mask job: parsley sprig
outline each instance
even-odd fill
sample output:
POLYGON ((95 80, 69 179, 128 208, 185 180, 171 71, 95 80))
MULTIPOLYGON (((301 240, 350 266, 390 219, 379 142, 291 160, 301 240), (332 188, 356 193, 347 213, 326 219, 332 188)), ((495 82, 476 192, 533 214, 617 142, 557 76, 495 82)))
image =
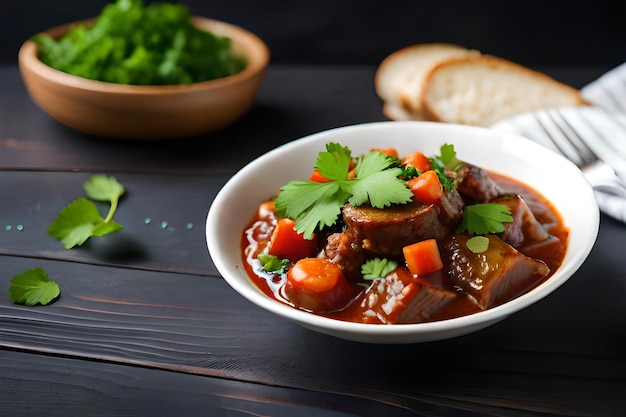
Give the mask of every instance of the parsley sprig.
POLYGON ((304 238, 311 239, 315 231, 335 224, 343 206, 347 202, 352 205, 359 206, 368 203, 374 207, 382 209, 393 204, 404 204, 411 201, 412 193, 406 186, 406 182, 399 178, 403 170, 398 167, 394 159, 377 151, 373 151, 356 159, 355 178, 349 178, 350 166, 352 158, 350 149, 337 143, 327 143, 325 152, 320 152, 314 166, 330 182, 292 181, 283 186, 275 202, 276 214, 282 217, 288 217, 296 221, 296 230, 304 234, 304 238))

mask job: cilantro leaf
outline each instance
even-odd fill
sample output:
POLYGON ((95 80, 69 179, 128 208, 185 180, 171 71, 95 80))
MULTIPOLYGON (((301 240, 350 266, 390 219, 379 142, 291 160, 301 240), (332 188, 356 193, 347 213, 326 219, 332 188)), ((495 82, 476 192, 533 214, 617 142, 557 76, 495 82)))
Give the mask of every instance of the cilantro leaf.
POLYGON ((110 202, 110 207, 109 212, 104 220, 105 223, 109 223, 112 219, 118 205, 119 199, 125 192, 124 187, 113 177, 108 177, 104 175, 94 175, 86 182, 85 182, 83 186, 88 196, 97 201, 105 201, 110 202))
POLYGON ((305 239, 311 239, 315 231, 334 224, 341 211, 341 207, 348 197, 348 193, 341 188, 338 182, 323 183, 299 181, 292 181, 285 185, 274 202, 276 212, 279 217, 289 217, 296 221, 296 230, 304 234, 305 239))
POLYGON ((461 162, 457 157, 456 151, 454 145, 450 144, 445 144, 440 147, 440 156, 439 158, 446 168, 454 171, 457 169, 461 162))
POLYGON ((413 193, 406 187, 406 183, 397 177, 403 172, 393 159, 377 151, 371 152, 360 158, 355 168, 356 178, 352 179, 348 178, 349 167, 351 160, 351 151, 347 148, 335 143, 328 143, 325 152, 320 152, 315 167, 330 182, 292 181, 283 186, 274 202, 277 215, 281 217, 288 217, 296 221, 296 230, 302 233, 306 239, 310 239, 315 231, 335 224, 345 202, 358 206, 369 202, 373 207, 383 208, 393 204, 410 202, 413 193))
POLYGON ((391 272, 397 268, 397 262, 390 260, 386 258, 375 258, 367 261, 363 264, 361 268, 361 272, 365 280, 373 280, 384 277, 391 272))
POLYGON ((41 268, 33 268, 15 276, 10 280, 10 284, 8 290, 9 296, 14 303, 32 306, 38 304, 46 305, 56 299, 60 294, 60 288, 56 282, 49 280, 48 276, 45 270, 41 268))
POLYGON ((359 158, 357 165, 355 169, 356 170, 357 178, 364 178, 394 166, 397 164, 396 160, 378 151, 373 151, 359 158))
POLYGON ((60 239, 66 249, 82 245, 92 234, 96 227, 104 222, 95 205, 91 200, 82 197, 75 200, 62 210, 59 213, 55 219, 50 225, 47 232, 51 236, 60 239))
POLYGON ((465 207, 461 223, 457 229, 457 232, 461 232, 466 231, 471 234, 478 235, 482 235, 492 233, 500 233, 504 231, 504 223, 508 223, 513 221, 511 210, 508 206, 502 204, 486 203, 470 205, 465 207))
POLYGON ((97 223, 92 231, 91 236, 103 236, 114 233, 123 229, 122 225, 113 220, 97 223))
POLYGON ((440 147, 440 155, 431 157, 429 159, 432 168, 437 174, 444 189, 451 190, 455 187, 456 179, 448 176, 446 173, 447 170, 456 171, 460 168, 461 161, 457 159, 454 145, 449 144, 445 144, 440 147))
POLYGON ((357 177, 358 181, 351 182, 350 190, 352 195, 348 201, 351 205, 358 206, 366 203, 369 201, 372 206, 381 209, 389 206, 392 204, 403 204, 411 201, 413 194, 406 186, 406 182, 398 178, 402 171, 398 168, 395 168, 382 171, 375 172, 364 178, 357 177))
POLYGON ((84 184, 84 188, 89 197, 98 201, 110 201, 110 207, 106 218, 102 218, 94 202, 84 197, 80 197, 72 202, 60 212, 48 228, 47 234, 60 240, 66 249, 70 249, 76 246, 80 246, 92 236, 102 236, 116 232, 122 229, 122 225, 114 221, 113 217, 117 209, 119 199, 125 192, 124 188, 115 178, 102 175, 94 175, 84 184))
POLYGON ((335 143, 327 143, 326 148, 327 152, 320 152, 317 160, 315 166, 325 178, 332 180, 345 180, 348 176, 351 159, 351 150, 347 147, 343 147, 339 144, 335 143))
POLYGON ((325 227, 334 225, 341 212, 341 208, 346 198, 329 197, 329 198, 319 200, 315 205, 301 215, 295 218, 296 223, 295 230, 303 234, 304 239, 311 239, 315 230, 321 230, 325 227))
POLYGON ((411 179, 420 175, 420 171, 417 170, 414 166, 410 165, 410 166, 403 165, 400 167, 402 170, 402 174, 401 172, 400 177, 407 181, 411 179))
POLYGON ((274 255, 265 253, 259 255, 257 259, 258 259, 262 266, 264 272, 276 274, 281 274, 286 272, 289 262, 287 259, 281 259, 274 255))
POLYGON ((88 196, 92 199, 98 201, 111 201, 118 200, 125 192, 124 187, 113 177, 109 177, 105 175, 95 175, 85 182, 83 186, 88 196))

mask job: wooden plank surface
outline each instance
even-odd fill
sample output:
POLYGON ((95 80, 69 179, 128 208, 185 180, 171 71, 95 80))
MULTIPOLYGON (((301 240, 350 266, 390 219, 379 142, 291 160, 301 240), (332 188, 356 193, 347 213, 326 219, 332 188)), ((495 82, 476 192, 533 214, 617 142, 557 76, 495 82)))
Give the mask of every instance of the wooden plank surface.
POLYGON ((249 113, 229 128, 195 138, 167 141, 135 141, 103 139, 75 131, 60 124, 38 109, 26 93, 18 72, 11 66, 0 66, 0 87, 2 107, 0 113, 0 170, 22 169, 67 170, 106 170, 112 172, 223 172, 232 173, 254 158, 279 145, 318 131, 351 124, 385 120, 381 112, 381 105, 373 89, 360 87, 373 85, 374 69, 367 67, 337 69, 275 68, 269 71, 255 104, 249 113), (303 82, 317 84, 317 88, 308 88, 303 82))
MULTIPOLYGON (((315 131, 351 123, 381 120, 380 105, 371 88, 372 68, 315 69, 279 68, 270 72, 256 108, 239 124, 218 134, 186 141, 145 143, 107 141, 70 131, 41 113, 26 96, 15 67, 0 68, 0 222, 0 415, 181 415, 462 416, 617 416, 626 406, 626 275, 624 249, 626 226, 603 215, 597 245, 579 272, 553 295, 486 330, 454 339, 415 345, 372 345, 345 341, 310 331, 263 311, 236 294, 218 275, 205 247, 204 222, 213 197, 234 171, 270 148, 315 131), (120 234, 92 240, 84 247, 68 250, 45 232, 58 211, 83 193, 82 183, 94 173, 114 174, 127 190, 115 218, 126 227, 120 234), (35 266, 43 267, 62 288, 62 297, 53 305, 33 308, 11 304, 5 289, 11 276, 35 266)), ((587 72, 578 82, 591 81, 587 72)))
POLYGON ((128 199, 121 202, 118 221, 127 226, 125 240, 145 249, 126 259, 106 261, 101 243, 67 251, 53 238, 43 238, 47 221, 69 199, 74 198, 87 173, 3 172, 1 176, 21 185, 22 193, 1 196, 3 218, 26 225, 22 231, 0 229, 0 247, 6 254, 0 257, 0 267, 7 283, 9 277, 34 266, 44 267, 62 289, 62 298, 53 305, 33 308, 13 305, 5 292, 0 298, 0 339, 3 346, 21 350, 162 369, 271 386, 353 395, 400 404, 407 400, 415 410, 426 404, 439 404, 482 412, 493 409, 501 413, 514 404, 547 414, 569 415, 593 404, 612 404, 625 385, 624 333, 616 330, 623 326, 626 309, 623 299, 624 272, 615 263, 621 249, 612 244, 624 228, 603 217, 604 228, 589 261, 564 287, 536 305, 488 329, 469 336, 430 344, 402 346, 377 346, 343 341, 308 331, 257 308, 235 294, 215 272, 204 244, 202 222, 210 199, 222 182, 203 175, 176 176, 178 186, 169 189, 152 175, 123 173, 119 179, 129 187, 128 199), (160 208, 172 225, 199 223, 191 229, 162 230, 159 224, 147 225, 142 221, 155 206, 154 195, 157 189, 162 201, 160 208), (180 205, 179 190, 202 188, 207 194, 180 205), (581 307, 581 294, 585 294, 585 307, 581 307))

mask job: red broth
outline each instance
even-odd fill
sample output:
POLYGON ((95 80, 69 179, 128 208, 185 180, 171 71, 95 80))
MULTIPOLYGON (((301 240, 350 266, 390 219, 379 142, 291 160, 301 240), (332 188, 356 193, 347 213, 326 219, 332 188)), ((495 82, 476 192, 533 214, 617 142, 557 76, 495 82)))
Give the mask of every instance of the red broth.
MULTIPOLYGON (((550 273, 539 282, 531 284, 524 292, 528 292, 549 278, 560 267, 566 254, 569 231, 553 204, 537 191, 527 185, 506 176, 490 172, 491 178, 507 193, 513 193, 522 196, 536 218, 544 227, 548 233, 557 238, 551 244, 519 247, 518 251, 530 257, 544 261, 550 269, 550 273)), ((286 274, 269 274, 262 271, 257 256, 265 250, 269 243, 276 219, 272 212, 261 204, 258 211, 250 221, 242 234, 241 243, 241 252, 247 274, 251 280, 263 293, 279 302, 295 307, 282 292, 286 279, 286 274)), ((440 311, 430 316, 426 321, 437 321, 472 314, 482 310, 466 296, 457 298, 440 311)), ((358 301, 367 287, 363 286, 361 294, 343 308, 336 311, 316 314, 340 320, 380 324, 381 322, 375 319, 363 319, 363 309, 358 301)), ((427 281, 436 282, 442 286, 446 286, 446 271, 449 265, 445 264, 443 269, 421 278, 427 281)))

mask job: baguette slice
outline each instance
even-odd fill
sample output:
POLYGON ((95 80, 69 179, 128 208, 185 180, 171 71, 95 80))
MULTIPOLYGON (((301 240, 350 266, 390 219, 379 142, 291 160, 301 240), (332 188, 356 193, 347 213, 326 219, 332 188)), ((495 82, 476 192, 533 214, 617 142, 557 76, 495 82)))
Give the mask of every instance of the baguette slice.
POLYGON ((375 76, 375 87, 377 95, 386 103, 391 103, 392 107, 399 106, 404 108, 406 112, 413 113, 418 119, 422 119, 422 101, 420 96, 424 76, 438 63, 452 58, 478 55, 480 52, 457 45, 445 43, 428 43, 408 46, 393 53, 384 59, 378 67, 375 76))
POLYGON ((388 118, 395 121, 422 121, 427 120, 420 114, 416 114, 408 111, 398 103, 395 102, 385 101, 383 105, 382 113, 388 118))
POLYGON ((481 56, 449 59, 434 66, 425 77, 421 96, 424 114, 427 120, 488 127, 501 120, 514 115, 545 108, 582 105, 588 104, 579 91, 544 74, 504 59, 492 56, 482 55, 481 56))

